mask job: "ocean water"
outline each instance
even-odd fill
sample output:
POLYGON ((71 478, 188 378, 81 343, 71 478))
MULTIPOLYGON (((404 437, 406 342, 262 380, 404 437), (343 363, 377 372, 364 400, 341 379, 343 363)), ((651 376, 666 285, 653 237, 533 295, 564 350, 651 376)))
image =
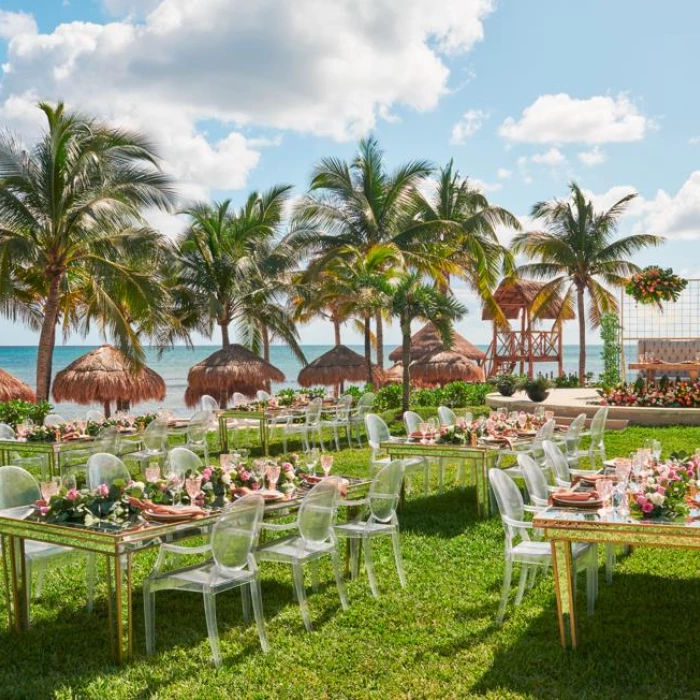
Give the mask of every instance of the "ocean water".
MULTIPOLYGON (((162 403, 140 403, 136 409, 140 412, 156 410, 161 407, 169 408, 179 415, 187 415, 192 412, 183 405, 188 369, 219 348, 213 345, 193 348, 176 347, 165 352, 159 357, 157 349, 147 349, 147 364, 163 377, 167 386, 167 396, 162 403)), ((0 346, 0 367, 26 382, 31 386, 35 386, 37 348, 33 346, 0 346)), ((285 346, 272 346, 271 351, 271 362, 283 372, 286 378, 285 382, 273 385, 274 390, 284 387, 296 387, 296 378, 302 366, 285 346)), ((94 348, 89 346, 57 346, 54 355, 54 372, 61 370, 78 357, 94 348)), ((601 353, 602 345, 588 345, 587 367, 597 375, 602 369, 601 353)), ((576 372, 578 364, 578 345, 565 345, 564 350, 564 367, 566 372, 576 372)), ((57 412, 67 417, 83 414, 88 408, 70 404, 54 403, 57 412)), ((307 360, 311 361, 330 349, 332 345, 304 345, 303 349, 307 360)), ((548 373, 557 371, 556 363, 536 365, 536 371, 548 373)), ((389 344, 385 350, 385 358, 397 346, 389 344)), ((362 354, 362 346, 351 346, 351 348, 362 354)))

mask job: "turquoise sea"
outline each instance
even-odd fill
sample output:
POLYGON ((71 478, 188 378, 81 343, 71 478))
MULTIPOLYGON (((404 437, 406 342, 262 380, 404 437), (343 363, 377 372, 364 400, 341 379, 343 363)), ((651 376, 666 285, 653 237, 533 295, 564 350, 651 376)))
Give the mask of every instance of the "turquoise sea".
MULTIPOLYGON (((219 346, 199 346, 191 350, 184 347, 176 347, 159 356, 156 348, 147 351, 148 365, 164 377, 167 387, 167 395, 162 404, 150 403, 140 404, 137 410, 144 412, 148 410, 157 410, 161 405, 185 416, 191 411, 185 408, 183 398, 189 368, 216 350, 219 346)), ((32 346, 0 346, 0 367, 34 387, 37 348, 32 346)), ((302 366, 285 346, 272 346, 271 351, 271 362, 285 374, 286 381, 273 387, 296 386, 296 377, 302 366)), ((88 346, 56 346, 54 358, 54 371, 59 371, 75 359, 93 348, 88 346)), ((588 345, 588 368, 597 375, 601 370, 601 345, 588 345)), ((564 371, 576 371, 578 363, 578 345, 566 345, 565 350, 564 371)), ((303 350, 309 362, 330 349, 331 345, 304 345, 303 350)), ((57 411, 68 417, 83 413, 86 409, 74 404, 55 404, 57 411)), ((556 365, 541 364, 536 366, 538 371, 545 373, 556 371, 556 365)), ((397 346, 388 344, 385 351, 385 358, 397 346)), ((349 346, 361 354, 363 350, 361 346, 349 346)))

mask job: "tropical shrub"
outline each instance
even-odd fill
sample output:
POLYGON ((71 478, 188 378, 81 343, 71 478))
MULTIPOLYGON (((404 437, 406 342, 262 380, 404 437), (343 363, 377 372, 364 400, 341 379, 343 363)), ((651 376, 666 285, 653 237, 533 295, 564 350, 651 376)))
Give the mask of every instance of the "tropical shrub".
POLYGON ((554 379, 554 386, 557 388, 575 388, 579 386, 579 381, 577 373, 568 373, 570 374, 563 375, 554 379))
POLYGON ((488 381, 489 385, 494 386, 501 395, 506 396, 512 396, 515 392, 519 384, 525 379, 525 375, 517 375, 509 373, 507 374, 499 374, 493 377, 490 377, 488 381))
POLYGON ((550 380, 541 375, 535 378, 527 378, 523 380, 518 384, 518 388, 525 391, 531 401, 536 402, 543 401, 547 396, 552 384, 550 380))
POLYGON ((53 410, 53 406, 45 401, 40 401, 35 404, 20 400, 14 400, 9 402, 0 403, 0 423, 5 423, 15 428, 19 424, 25 423, 28 419, 38 425, 42 425, 45 417, 53 410))
POLYGON ((374 407, 375 412, 380 412, 392 409, 394 410, 400 408, 402 403, 402 386, 399 384, 390 384, 379 389, 376 393, 376 397, 374 407))

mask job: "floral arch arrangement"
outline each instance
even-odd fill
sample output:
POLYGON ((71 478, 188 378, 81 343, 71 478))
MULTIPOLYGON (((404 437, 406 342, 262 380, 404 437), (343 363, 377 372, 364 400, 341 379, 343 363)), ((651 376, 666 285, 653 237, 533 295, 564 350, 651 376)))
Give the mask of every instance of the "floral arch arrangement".
POLYGON ((626 292, 641 304, 656 304, 660 307, 662 302, 676 302, 688 284, 687 280, 673 273, 672 268, 663 269, 658 266, 652 265, 645 268, 631 277, 626 286, 626 292))

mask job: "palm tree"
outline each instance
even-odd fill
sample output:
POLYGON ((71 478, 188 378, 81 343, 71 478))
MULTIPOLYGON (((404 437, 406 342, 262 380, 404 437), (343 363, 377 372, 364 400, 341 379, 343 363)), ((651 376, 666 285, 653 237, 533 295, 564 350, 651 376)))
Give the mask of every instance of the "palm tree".
POLYGON ((466 281, 498 319, 503 315, 492 295, 501 275, 512 273, 513 261, 509 251, 500 244, 496 232, 497 226, 504 226, 519 231, 521 227, 518 218, 505 209, 490 204, 481 190, 473 187, 467 178, 462 178, 451 159, 438 173, 436 185, 432 194, 417 189, 408 215, 422 221, 435 223, 439 228, 438 238, 443 244, 443 249, 439 250, 454 266, 445 270, 446 279, 440 286, 442 291, 448 290, 450 273, 466 281))
MULTIPOLYGON (((318 233, 317 250, 322 256, 350 245, 366 253, 373 245, 393 244, 404 257, 407 264, 418 267, 426 264, 425 253, 429 240, 424 222, 409 221, 406 216, 406 210, 416 189, 433 171, 433 166, 426 160, 411 161, 388 173, 383 154, 375 138, 370 137, 360 141, 356 157, 349 163, 336 158, 323 158, 313 171, 310 193, 297 205, 295 218, 306 226, 315 227, 318 233)), ((383 319, 379 308, 373 316, 376 323, 377 364, 383 366, 383 319)), ((431 258, 430 263, 440 265, 445 262, 431 258)))
POLYGON ((156 253, 162 245, 162 237, 145 227, 141 214, 146 207, 170 208, 175 198, 170 179, 161 171, 153 145, 140 134, 111 127, 67 110, 62 105, 39 104, 48 125, 43 137, 27 151, 14 136, 0 135, 0 257, 5 273, 0 289, 0 310, 11 318, 22 318, 40 332, 37 362, 37 395, 41 400, 49 397, 57 325, 62 317, 65 330, 86 324, 96 313, 101 326, 112 329, 121 348, 137 362, 144 356, 137 337, 119 311, 126 304, 135 312, 145 310, 158 286, 158 277, 148 273, 140 263, 156 253))
POLYGON ((418 273, 403 273, 397 280, 391 291, 389 305, 392 315, 399 319, 402 337, 403 389, 402 411, 409 410, 410 388, 411 323, 415 320, 433 323, 439 332, 446 348, 452 345, 452 324, 466 313, 467 309, 448 292, 443 292, 433 284, 427 284, 418 273))
POLYGON ((640 268, 628 260, 629 256, 647 247, 659 245, 664 239, 652 234, 640 234, 614 239, 620 218, 637 193, 627 194, 605 211, 597 212, 576 183, 570 183, 571 199, 536 203, 530 215, 543 222, 547 230, 519 233, 513 240, 512 251, 540 260, 518 267, 518 274, 549 280, 538 295, 533 308, 533 312, 547 307, 558 294, 562 297, 561 313, 572 305, 575 292, 579 326, 579 379, 584 380, 586 363, 586 311, 584 298, 587 291, 589 300, 588 312, 592 327, 598 327, 602 313, 617 312, 617 304, 614 294, 603 285, 621 286, 640 268))

